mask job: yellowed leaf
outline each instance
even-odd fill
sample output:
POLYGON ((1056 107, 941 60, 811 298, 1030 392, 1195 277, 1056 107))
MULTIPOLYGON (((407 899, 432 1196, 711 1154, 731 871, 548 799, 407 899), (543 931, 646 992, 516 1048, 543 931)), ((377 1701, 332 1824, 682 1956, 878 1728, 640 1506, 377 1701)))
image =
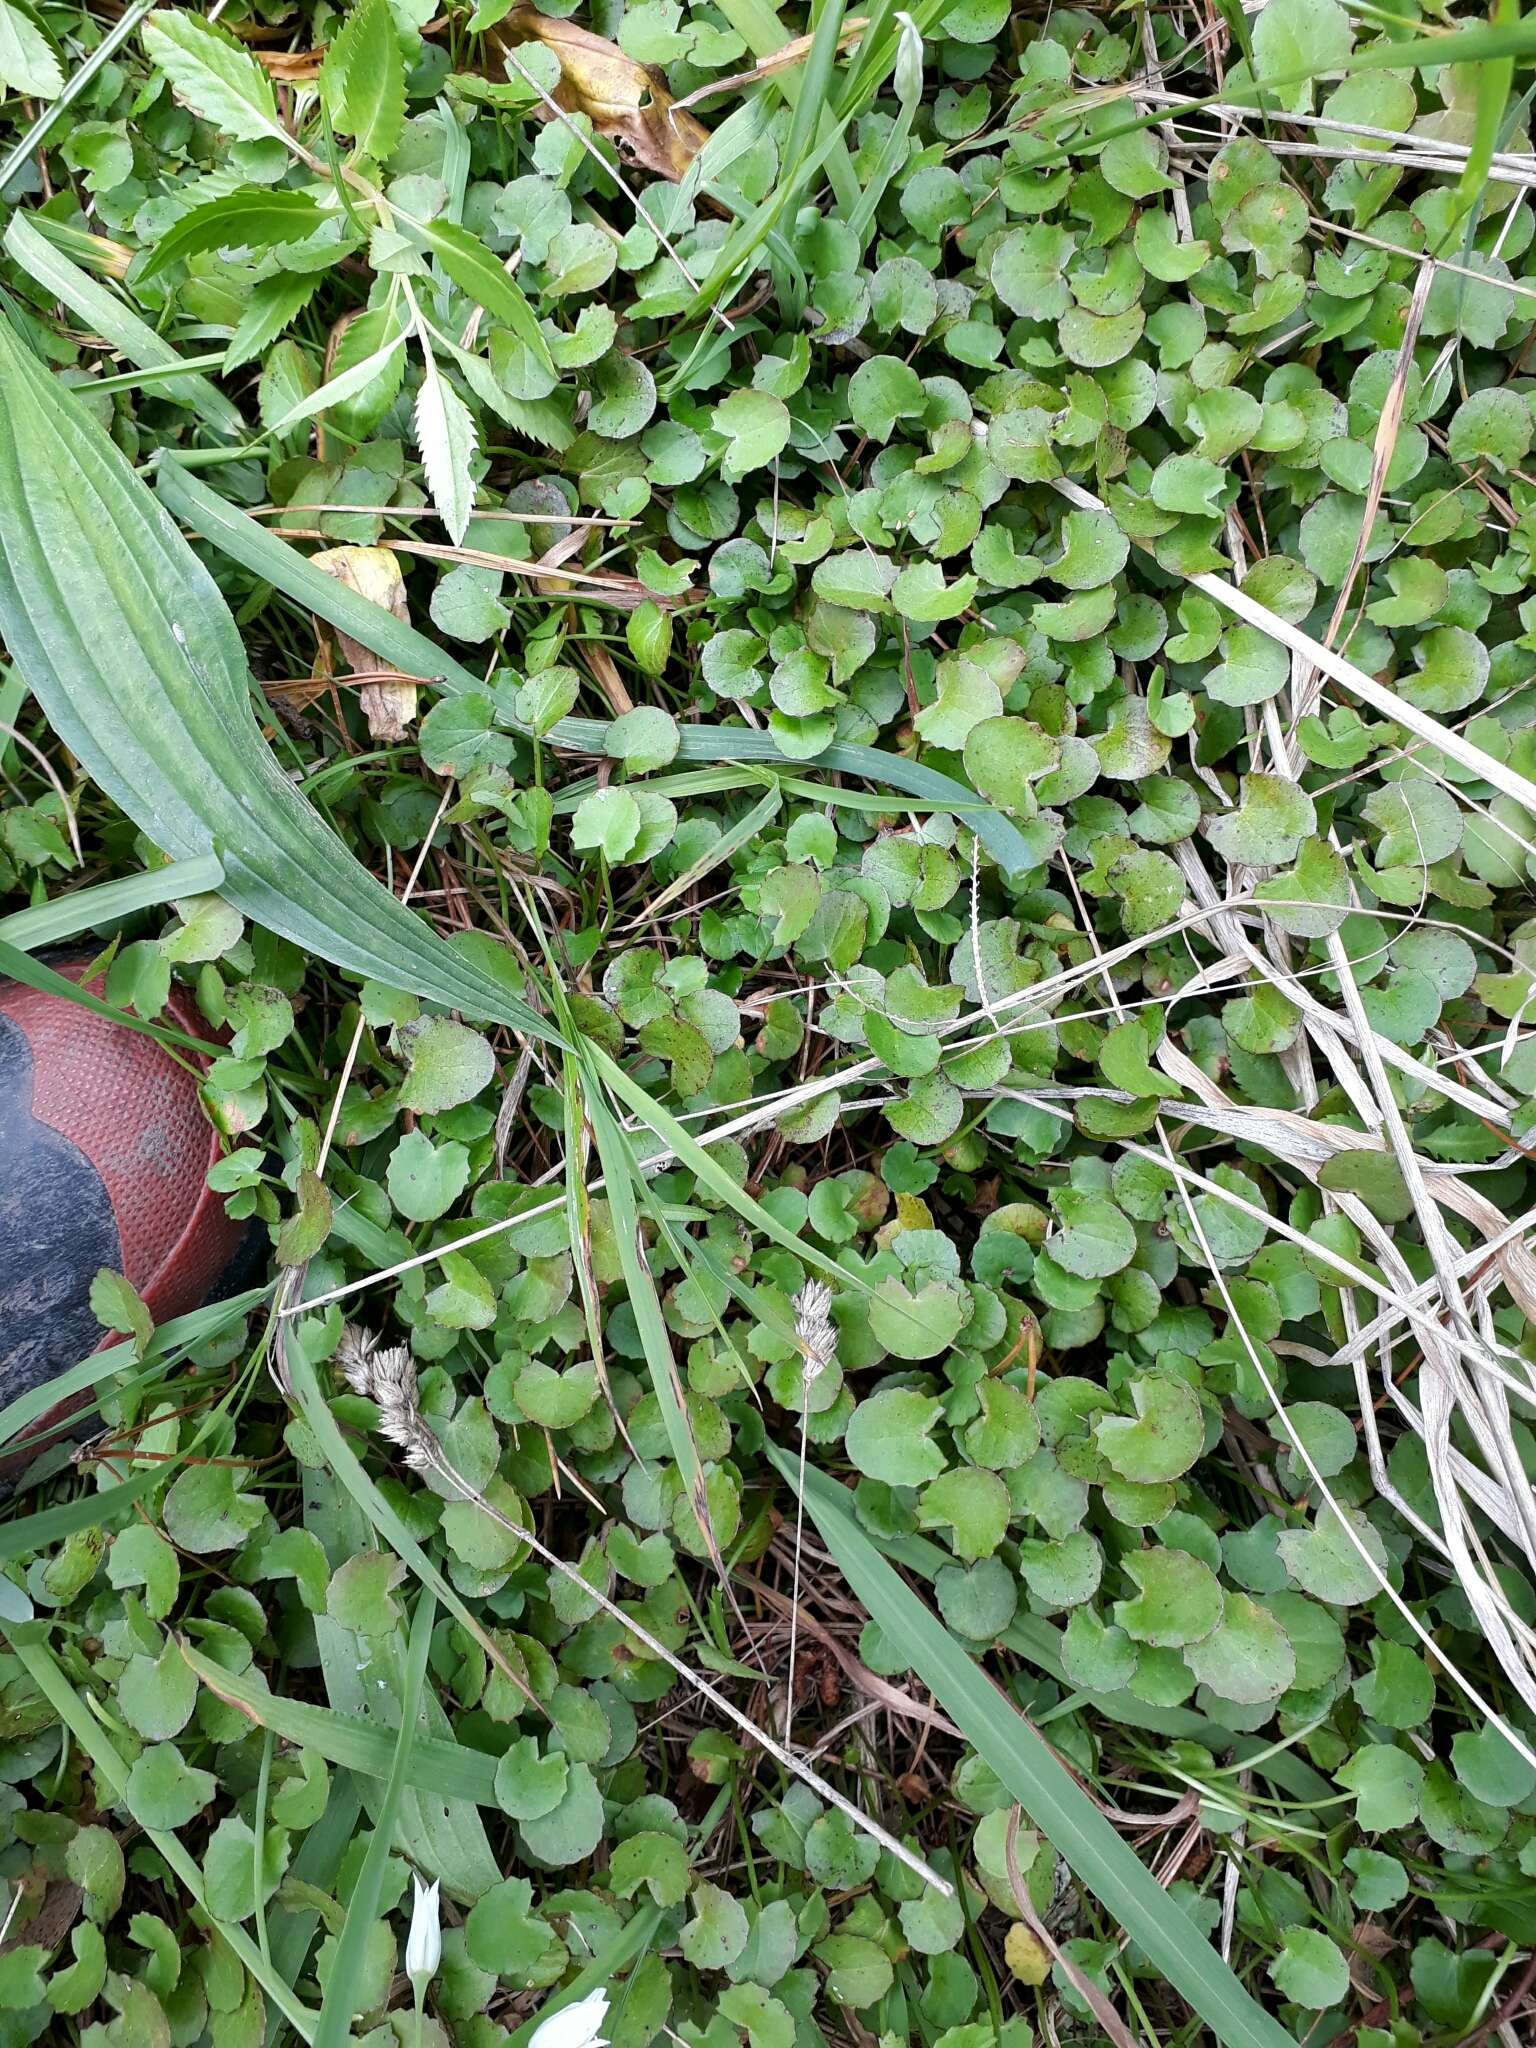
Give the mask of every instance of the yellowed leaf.
POLYGON ((1023 1921, 1011 1925, 1005 1937, 1004 1954, 1009 1970, 1015 1980, 1030 1986, 1040 1986, 1050 1975, 1052 1959, 1046 1947, 1023 1921))
MULTIPOLYGON (((368 674, 370 679, 362 685, 359 698, 372 737, 385 742, 399 741, 417 712, 417 682, 392 671, 379 675, 377 653, 338 630, 336 636, 345 663, 356 674, 368 674)), ((396 554, 385 547, 350 545, 324 551, 313 557, 313 565, 403 621, 410 619, 402 571, 396 554)))

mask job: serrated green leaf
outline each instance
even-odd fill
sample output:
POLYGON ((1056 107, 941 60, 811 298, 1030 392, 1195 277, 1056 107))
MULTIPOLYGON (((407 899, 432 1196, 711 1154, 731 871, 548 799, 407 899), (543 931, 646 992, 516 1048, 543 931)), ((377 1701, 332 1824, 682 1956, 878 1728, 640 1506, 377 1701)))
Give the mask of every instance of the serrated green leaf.
POLYGON ((195 114, 239 140, 287 139, 277 115, 274 91, 266 72, 231 34, 189 10, 158 9, 146 19, 142 33, 149 58, 167 76, 178 99, 195 114))
POLYGON ((352 137, 359 155, 381 163, 391 155, 403 129, 406 103, 404 58, 388 0, 361 0, 348 15, 327 49, 319 80, 321 96, 335 130, 352 137))
POLYGON ((279 188, 250 187, 213 200, 184 214, 152 245, 138 275, 146 281, 174 263, 208 250, 231 248, 264 248, 299 240, 314 232, 327 216, 307 193, 279 188))

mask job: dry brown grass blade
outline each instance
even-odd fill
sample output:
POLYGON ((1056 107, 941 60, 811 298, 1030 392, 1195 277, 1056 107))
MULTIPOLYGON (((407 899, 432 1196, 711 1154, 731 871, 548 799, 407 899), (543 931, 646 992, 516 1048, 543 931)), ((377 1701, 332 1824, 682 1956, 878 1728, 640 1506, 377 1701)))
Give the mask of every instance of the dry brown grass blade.
MULTIPOLYGON (((1331 647, 1346 616, 1357 579, 1365 557, 1399 433, 1408 381, 1414 367, 1414 351, 1436 266, 1430 261, 1420 267, 1407 311, 1394 372, 1379 417, 1373 443, 1372 465, 1357 539, 1324 634, 1324 644, 1331 647)), ((1303 657, 1296 665, 1291 694, 1291 730, 1311 710, 1319 689, 1316 667, 1303 657)))
MULTIPOLYGON (((1462 765, 1536 816, 1536 784, 1505 763, 1497 760, 1439 720, 1415 706, 1344 657, 1286 621, 1223 578, 1197 571, 1184 579, 1243 621, 1252 625, 1295 653, 1311 661, 1320 671, 1381 714, 1462 765)), ((1054 479, 1056 491, 1083 509, 1105 511, 1102 501, 1069 479, 1054 479)))
MULTIPOLYGON (((1298 1165, 1312 1177, 1330 1159, 1346 1152, 1384 1153, 1388 1149, 1377 1136, 1340 1124, 1319 1122, 1289 1110, 1244 1108, 1218 1099, 1195 1106, 1180 1104, 1168 1110, 1169 1122, 1189 1122, 1263 1147, 1290 1164, 1298 1165)), ((1458 1214, 1482 1234, 1512 1296, 1524 1312, 1536 1321, 1536 1259, 1521 1242, 1497 1243, 1508 1227, 1502 1213, 1454 1169, 1420 1163, 1425 1184, 1437 1204, 1458 1214)), ((1166 1044, 1158 1049, 1159 1061, 1172 1076, 1183 1081, 1193 1063, 1166 1044)))
MULTIPOLYGON (((855 1691, 896 1717, 917 1722, 959 1739, 961 1730, 938 1709, 871 1671, 837 1637, 801 1605, 797 1616, 797 1628, 816 1640, 836 1662, 855 1691)), ((736 1581, 788 1619, 797 1605, 789 1597, 751 1574, 737 1570, 736 1581)))
MULTIPOLYGON (((1303 1434, 1290 1430, 1295 1457, 1306 1470, 1318 1500, 1327 1505, 1343 1535, 1407 1625, 1469 1701, 1526 1761, 1536 1766, 1536 1754, 1521 1732, 1499 1713, 1427 1631, 1422 1620, 1371 1553, 1320 1470, 1303 1434)), ((1162 1155, 1137 1145, 1126 1148, 1140 1156, 1157 1160, 1173 1171, 1188 1224, 1210 1267, 1235 1332, 1246 1351, 1255 1374, 1278 1418, 1285 1422, 1288 1411, 1262 1355, 1233 1300, 1227 1277, 1211 1250, 1187 1183, 1203 1180, 1180 1166, 1162 1133, 1162 1155)), ((1522 1695, 1528 1699, 1531 1685, 1499 1617, 1493 1618, 1490 1643, 1511 1660, 1505 1669, 1522 1695)), ((1472 1587, 1465 1588, 1485 1629, 1490 1621, 1472 1587)), ((1429 1533, 1417 1515, 1410 1518, 1421 1533, 1429 1533)), ((1369 1214, 1356 1204, 1359 1215, 1369 1214)))
POLYGON ((638 578, 601 572, 564 568, 557 559, 526 560, 472 548, 455 547, 448 544, 398 539, 391 543, 396 552, 488 568, 547 581, 551 586, 546 594, 579 598, 584 602, 605 604, 618 610, 631 610, 647 600, 664 609, 685 603, 696 594, 692 586, 673 596, 652 594, 638 578))
POLYGON ((1005 1864, 1010 1889, 1020 1919, 1073 1986, 1115 2048, 1138 2048, 1138 2044, 1099 1986, 1090 1980, 1068 1952, 1062 1949, 1035 1908, 1025 1884, 1018 1858, 1017 1845, 1022 1809, 1016 1805, 1010 1809, 1005 1838, 1005 1864))
MULTIPOLYGON (((671 118, 675 121, 686 109, 707 99, 752 86, 795 66, 808 56, 814 40, 811 33, 793 39, 777 50, 760 58, 754 66, 746 71, 712 80, 674 103, 671 118)), ((868 17, 856 16, 848 19, 839 32, 838 43, 840 48, 857 42, 869 25, 868 17)))
MULTIPOLYGON (((567 21, 555 19, 519 6, 488 32, 488 44, 502 52, 533 40, 551 50, 559 61, 562 76, 553 96, 567 114, 586 114, 597 132, 616 143, 622 159, 674 182, 680 181, 710 134, 692 115, 677 109, 661 72, 630 59, 617 45, 567 21)), ((539 108, 540 118, 553 118, 547 109, 539 108)))
MULTIPOLYGON (((1379 1263, 1397 1311, 1411 1320, 1418 1347, 1418 1412, 1399 1389, 1388 1342, 1383 1340, 1384 1386, 1424 1443, 1441 1529, 1432 1530, 1390 1484, 1362 1359, 1355 1367, 1373 1481, 1452 1569, 1504 1674, 1527 1705, 1536 1705, 1536 1635, 1512 1606, 1467 1506, 1470 1500, 1536 1561, 1536 1507, 1514 1447, 1505 1371, 1497 1359, 1498 1340, 1487 1307, 1479 1330, 1462 1289, 1460 1251, 1449 1233, 1425 1162, 1417 1157, 1385 1070, 1389 1060, 1401 1067, 1405 1054, 1372 1028, 1355 985, 1353 967, 1336 932, 1330 940, 1330 963, 1339 979, 1344 1017, 1324 1010, 1294 975, 1264 959, 1221 904, 1212 913, 1228 945, 1279 987, 1295 1005, 1368 1129, 1395 1157, 1433 1267, 1437 1312, 1424 1302, 1391 1231, 1356 1197, 1336 1191, 1324 1196, 1358 1228, 1379 1263), (1482 1465, 1467 1456, 1452 1436, 1457 1422, 1469 1433, 1482 1465), (1341 1042, 1348 1032, 1364 1070, 1357 1073, 1341 1042)), ((1224 579, 1198 573, 1187 580, 1299 656, 1308 677, 1323 672, 1529 809, 1536 795, 1530 783, 1318 641, 1281 621, 1224 579)), ((1199 1179, 1178 1166, 1161 1118, 1157 1126, 1164 1164, 1174 1171, 1185 1210, 1226 1298, 1226 1282, 1210 1255, 1185 1181, 1199 1179)), ((1400 389, 1377 436, 1372 479, 1386 475, 1401 418, 1400 389)), ((1182 865, 1197 893, 1213 894, 1197 853, 1187 847, 1182 865)), ((1284 1407, 1247 1334, 1240 1331, 1267 1394, 1283 1419, 1284 1407)), ((1300 759, 1293 738, 1276 747, 1278 766, 1294 775, 1300 759)), ((1324 1500, 1336 1505, 1308 1455, 1303 1458, 1324 1500)), ((1483 1705, 1462 1673, 1447 1667, 1474 1703, 1483 1705)), ((1059 485, 1077 503, 1095 503, 1075 485, 1059 485)), ((1355 1325, 1353 1296, 1343 1295, 1347 1327, 1355 1325)), ((1363 543, 1345 586, 1344 601, 1364 556, 1363 543)), ((1396 385, 1406 382, 1407 359, 1400 356, 1396 385)), ((1337 607, 1327 632, 1330 640, 1344 614, 1337 607)), ((1418 296, 1426 292, 1433 267, 1425 265, 1418 296)), ((1365 1559, 1365 1544, 1346 1527, 1349 1538, 1365 1559)), ((1529 1388, 1514 1382, 1515 1392, 1529 1400, 1529 1388)), ((1297 717, 1309 700, 1297 693, 1297 717)), ((1367 505, 1364 534, 1375 507, 1367 505)))

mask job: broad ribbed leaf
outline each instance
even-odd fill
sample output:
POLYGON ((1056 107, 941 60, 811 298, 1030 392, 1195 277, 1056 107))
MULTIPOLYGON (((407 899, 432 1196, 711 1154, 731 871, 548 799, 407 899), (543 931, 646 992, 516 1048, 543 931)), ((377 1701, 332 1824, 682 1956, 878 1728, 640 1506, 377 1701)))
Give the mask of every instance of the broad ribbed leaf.
POLYGON ((253 919, 336 965, 548 1039, 546 1023, 497 979, 443 942, 359 864, 279 768, 261 736, 250 704, 248 668, 237 630, 220 592, 164 510, 73 395, 35 358, 7 322, 0 321, 0 633, 56 732, 113 800, 168 854, 183 860, 216 853, 224 867, 223 894, 253 919))
MULTIPOLYGON (((297 1700, 276 1692, 249 1674, 232 1674, 183 1641, 181 1654, 205 1686, 217 1697, 234 1704, 256 1725, 270 1729, 284 1740, 313 1750, 333 1762, 371 1778, 388 1778, 396 1745, 386 1730, 356 1715, 297 1700)), ((406 1784, 447 1799, 469 1800, 496 1811, 495 1758, 448 1739, 418 1734, 407 1769, 406 1784)))
MULTIPOLYGON (((812 1467, 804 1473, 804 1505, 844 1576, 888 1641, 899 1642, 913 1669, 1033 1824, 1048 1838, 1113 1923, 1135 1942, 1227 2048, 1291 2048, 1291 2036, 1265 2013, 1033 1728, 865 1536, 849 1510, 849 1496, 832 1480, 812 1467)), ((799 1483, 798 1459, 770 1442, 767 1455, 793 1488, 799 1483)))

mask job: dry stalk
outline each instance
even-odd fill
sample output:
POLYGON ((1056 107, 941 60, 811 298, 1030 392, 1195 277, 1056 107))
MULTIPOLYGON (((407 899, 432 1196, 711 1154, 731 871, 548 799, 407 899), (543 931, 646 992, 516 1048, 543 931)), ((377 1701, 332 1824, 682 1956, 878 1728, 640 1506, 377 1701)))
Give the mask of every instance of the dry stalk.
POLYGON ((796 1337, 802 1353, 801 1404, 799 1423, 799 1481, 797 1493, 788 1660, 788 1677, 784 1726, 784 1743, 790 1742, 795 1701, 796 1659, 803 1534, 809 1395, 815 1380, 835 1361, 836 1333, 830 1314, 832 1291, 825 1282, 812 1279, 799 1291, 794 1300, 796 1337))

